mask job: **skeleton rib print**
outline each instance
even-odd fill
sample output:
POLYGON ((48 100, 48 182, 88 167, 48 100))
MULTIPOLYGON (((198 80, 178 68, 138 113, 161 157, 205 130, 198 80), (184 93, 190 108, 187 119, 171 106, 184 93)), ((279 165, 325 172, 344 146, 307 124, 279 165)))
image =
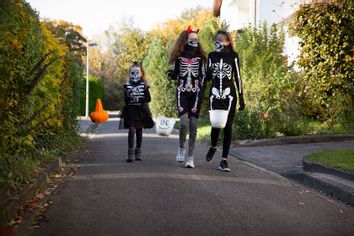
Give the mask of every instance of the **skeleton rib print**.
POLYGON ((139 84, 141 85, 134 86, 130 84, 127 84, 127 91, 129 95, 131 100, 130 103, 134 103, 139 99, 143 99, 145 96, 145 85, 143 84, 139 84))
POLYGON ((187 73, 189 78, 192 74, 194 77, 198 77, 199 73, 199 59, 201 59, 197 57, 195 58, 187 58, 181 57, 180 64, 180 76, 183 77, 187 75, 187 73))
POLYGON ((226 75, 228 79, 231 80, 232 74, 232 69, 230 65, 226 63, 223 63, 223 59, 221 59, 219 63, 215 63, 213 66, 213 77, 219 77, 221 81, 226 75))
POLYGON ((221 100, 228 99, 229 101, 228 110, 230 110, 233 99, 234 97, 229 93, 231 92, 230 87, 225 87, 223 90, 223 82, 225 79, 231 81, 232 79, 232 68, 230 64, 226 63, 225 64, 222 57, 219 62, 213 63, 212 64, 210 59, 209 64, 210 67, 212 65, 213 70, 212 71, 212 76, 214 79, 214 83, 212 89, 212 94, 210 98, 210 106, 211 111, 212 109, 213 100, 215 99, 221 100), (217 86, 216 82, 218 78, 219 82, 219 89, 215 86, 217 86))
POLYGON ((192 58, 183 57, 179 57, 178 64, 179 83, 177 89, 177 105, 180 113, 188 111, 192 114, 199 114, 198 110, 198 106, 200 103, 200 92, 202 88, 206 76, 205 69, 203 61, 201 57, 197 56, 192 58), (195 98, 191 99, 190 97, 192 93, 195 98))
POLYGON ((208 57, 208 79, 212 80, 212 85, 210 89, 209 95, 210 109, 213 110, 221 109, 222 110, 228 110, 233 113, 236 109, 237 97, 242 97, 242 83, 240 73, 239 60, 237 52, 227 51, 222 52, 211 52, 208 57))

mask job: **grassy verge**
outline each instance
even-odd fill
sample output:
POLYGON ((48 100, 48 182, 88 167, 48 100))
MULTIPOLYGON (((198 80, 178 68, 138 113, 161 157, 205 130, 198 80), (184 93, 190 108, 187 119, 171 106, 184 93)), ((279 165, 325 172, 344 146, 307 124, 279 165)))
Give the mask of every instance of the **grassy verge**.
MULTIPOLYGON (((329 124, 325 122, 315 121, 308 118, 300 118, 285 122, 276 117, 274 119, 264 120, 260 119, 258 113, 245 110, 246 111, 238 111, 235 117, 233 127, 233 140, 243 140, 266 139, 273 138, 277 136, 290 136, 313 135, 326 135, 349 134, 354 134, 354 123, 338 122, 333 124, 329 124)), ((210 135, 211 127, 208 116, 201 116, 198 121, 198 126, 197 141, 207 141, 210 135)), ((179 129, 179 119, 176 119, 175 129, 179 129)))
POLYGON ((203 141, 207 140, 207 139, 210 135, 211 130, 211 126, 209 125, 202 125, 204 126, 200 126, 198 127, 197 140, 199 141, 203 141))
POLYGON ((326 126, 326 123, 322 123, 318 121, 309 121, 308 124, 309 129, 309 133, 320 134, 347 134, 354 133, 354 123, 347 123, 343 122, 339 123, 336 123, 329 127, 326 126))
POLYGON ((36 179, 40 172, 47 168, 48 164, 57 157, 63 157, 69 154, 74 150, 84 145, 85 139, 79 136, 76 132, 71 132, 73 133, 58 137, 54 136, 50 139, 42 143, 42 148, 29 151, 24 150, 15 155, 5 154, 7 153, 1 153, 0 158, 0 168, 1 172, 0 179, 0 199, 6 199, 22 189, 22 187, 36 179))
MULTIPOLYGON (((203 141, 207 139, 210 135, 211 130, 211 126, 209 120, 201 118, 199 119, 198 120, 197 140, 199 141, 203 141)), ((174 126, 175 129, 179 129, 180 122, 178 118, 174 126)))
POLYGON ((329 151, 325 151, 316 153, 312 153, 312 154, 308 156, 308 160, 326 165, 332 167, 348 171, 354 172, 354 147, 349 149, 333 150, 329 151))

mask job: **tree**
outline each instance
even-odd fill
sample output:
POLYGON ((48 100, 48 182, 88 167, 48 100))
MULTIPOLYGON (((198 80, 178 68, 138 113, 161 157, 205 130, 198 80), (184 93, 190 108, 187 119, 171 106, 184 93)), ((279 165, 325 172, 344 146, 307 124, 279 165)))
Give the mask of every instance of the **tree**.
MULTIPOLYGON (((211 51, 214 47, 213 38, 217 30, 224 26, 218 18, 214 18, 209 10, 198 8, 184 11, 179 18, 173 20, 169 20, 161 24, 147 34, 147 38, 152 39, 146 41, 151 42, 145 58, 144 59, 144 65, 146 68, 147 75, 151 82, 152 103, 151 101, 152 112, 155 116, 159 114, 174 117, 177 115, 175 101, 175 92, 176 86, 175 81, 169 81, 165 75, 165 73, 169 66, 167 62, 173 44, 180 32, 186 29, 189 25, 200 29, 199 36, 199 40, 203 46, 204 50, 211 51)), ((202 112, 207 111, 207 101, 202 104, 203 107, 202 112)))
POLYGON ((175 81, 168 80, 165 73, 168 63, 168 44, 163 43, 162 39, 156 37, 152 39, 146 58, 144 60, 144 67, 148 76, 148 80, 151 86, 151 93, 152 99, 151 106, 152 112, 155 116, 159 115, 163 115, 172 117, 176 117, 175 100, 175 81))
POLYGON ((86 54, 86 48, 85 44, 86 40, 82 35, 82 29, 79 25, 75 25, 71 23, 61 20, 45 20, 44 23, 45 24, 47 29, 51 31, 54 37, 59 39, 61 44, 63 44, 70 50, 70 54, 74 56, 76 56, 80 58, 81 56, 86 54))
POLYGON ((101 60, 100 71, 95 73, 102 78, 105 85, 105 93, 104 104, 107 109, 118 109, 122 107, 124 99, 122 88, 120 87, 128 78, 128 70, 133 61, 137 61, 142 62, 148 48, 149 43, 145 33, 141 29, 134 27, 133 21, 129 21, 125 22, 122 22, 117 29, 112 28, 108 31, 106 31, 105 39, 108 43, 106 51, 101 54, 101 60))

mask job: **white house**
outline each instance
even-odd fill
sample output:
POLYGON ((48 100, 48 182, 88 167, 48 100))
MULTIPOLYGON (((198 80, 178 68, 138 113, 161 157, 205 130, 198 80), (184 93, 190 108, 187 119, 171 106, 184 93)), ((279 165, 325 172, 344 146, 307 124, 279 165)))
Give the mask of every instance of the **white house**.
MULTIPOLYGON (((269 26, 274 23, 280 25, 294 13, 302 3, 310 2, 307 0, 214 0, 214 15, 219 16, 230 25, 231 30, 238 30, 248 26, 249 25, 254 26, 265 21, 267 22, 269 26)), ((288 57, 289 64, 295 61, 299 54, 298 37, 290 37, 287 31, 286 25, 284 28, 286 33, 284 53, 289 56, 288 57)))

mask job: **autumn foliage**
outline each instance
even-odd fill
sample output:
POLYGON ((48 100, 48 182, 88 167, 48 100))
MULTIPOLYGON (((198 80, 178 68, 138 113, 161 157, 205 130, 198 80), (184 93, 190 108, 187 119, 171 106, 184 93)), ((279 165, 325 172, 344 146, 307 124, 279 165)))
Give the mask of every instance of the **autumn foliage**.
POLYGON ((0 189, 1 203, 4 196, 22 184, 30 181, 38 172, 40 167, 49 160, 74 146, 79 139, 76 133, 76 118, 78 113, 80 85, 83 75, 82 55, 85 50, 83 44, 85 40, 80 33, 80 27, 61 21, 40 21, 38 15, 29 4, 21 0, 1 0, 0 5, 0 118, 0 189))

